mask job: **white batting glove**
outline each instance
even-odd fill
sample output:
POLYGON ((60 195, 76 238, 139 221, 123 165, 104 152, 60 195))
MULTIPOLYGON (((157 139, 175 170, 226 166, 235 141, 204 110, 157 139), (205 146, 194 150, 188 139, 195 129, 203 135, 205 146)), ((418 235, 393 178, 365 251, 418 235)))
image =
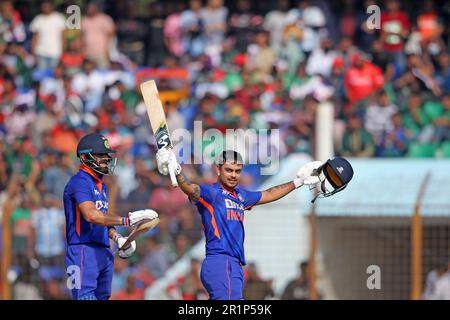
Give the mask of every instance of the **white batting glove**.
POLYGON ((121 248, 127 240, 129 238, 123 236, 119 234, 116 234, 114 239, 119 249, 118 253, 119 257, 124 259, 128 258, 135 252, 136 248, 136 243, 137 242, 133 241, 125 248, 121 248))
POLYGON ((158 170, 162 175, 168 175, 168 166, 170 162, 171 156, 171 150, 165 149, 167 148, 162 148, 161 150, 160 148, 156 154, 156 158, 158 170))
POLYGON ((151 209, 143 209, 145 210, 141 210, 130 212, 128 214, 128 225, 130 226, 134 226, 141 223, 141 222, 146 221, 152 220, 158 217, 158 213, 155 211, 151 209))
POLYGON ((320 161, 313 161, 307 163, 301 167, 298 171, 294 180, 295 187, 297 188, 303 185, 314 185, 321 182, 318 175, 312 175, 314 170, 318 169, 323 163, 320 161))
POLYGON ((178 163, 176 159, 176 157, 173 151, 169 149, 163 148, 159 149, 156 155, 156 158, 158 170, 162 175, 168 175, 169 173, 169 166, 173 167, 175 171, 176 176, 177 175, 181 173, 181 167, 178 163))

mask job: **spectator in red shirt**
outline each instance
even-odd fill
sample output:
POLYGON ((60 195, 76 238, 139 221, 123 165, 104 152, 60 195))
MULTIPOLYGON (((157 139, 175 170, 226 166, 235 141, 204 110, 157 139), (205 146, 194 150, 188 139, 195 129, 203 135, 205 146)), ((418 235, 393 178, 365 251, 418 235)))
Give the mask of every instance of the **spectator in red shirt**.
POLYGON ((53 148, 63 153, 70 153, 76 150, 77 142, 79 138, 77 134, 74 129, 70 127, 69 123, 65 122, 62 122, 55 127, 51 130, 51 134, 53 138, 53 148))
POLYGON ((358 103, 367 98, 379 89, 383 88, 384 84, 384 77, 381 69, 372 63, 368 61, 359 53, 353 53, 351 57, 352 66, 346 71, 344 83, 347 97, 351 105, 358 103))
POLYGON ((381 13, 381 36, 384 43, 385 49, 390 52, 398 52, 402 50, 404 45, 404 39, 408 36, 410 29, 410 24, 408 16, 405 12, 400 10, 400 4, 398 0, 388 0, 386 3, 386 11, 381 13))
POLYGON ((416 36, 420 41, 421 51, 424 54, 430 54, 434 58, 438 56, 441 53, 446 51, 446 45, 443 40, 442 36, 444 29, 443 24, 444 20, 440 17, 433 0, 426 0, 423 4, 423 8, 418 16, 416 21, 418 37, 416 36))
POLYGON ((404 67, 404 55, 403 53, 404 43, 408 36, 410 31, 410 22, 407 13, 401 10, 399 0, 388 0, 386 3, 386 11, 381 12, 381 39, 384 45, 384 48, 391 58, 391 62, 396 62, 400 67, 404 67))
POLYGON ((85 57, 81 49, 80 42, 77 40, 73 40, 68 43, 68 51, 64 52, 61 58, 61 64, 65 67, 66 73, 72 76, 81 71, 82 67, 85 57))
POLYGON ((422 13, 418 15, 416 22, 417 24, 417 28, 421 36, 421 40, 425 43, 431 40, 433 40, 441 35, 443 31, 443 27, 439 18, 439 15, 432 0, 426 0, 423 4, 423 9, 422 13))

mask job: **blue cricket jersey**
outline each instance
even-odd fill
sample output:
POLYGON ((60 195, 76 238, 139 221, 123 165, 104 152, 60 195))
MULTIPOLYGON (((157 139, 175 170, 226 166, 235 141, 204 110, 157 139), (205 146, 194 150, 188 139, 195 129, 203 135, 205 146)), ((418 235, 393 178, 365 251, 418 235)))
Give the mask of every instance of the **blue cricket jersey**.
POLYGON ((99 177, 92 169, 82 164, 78 173, 72 177, 65 187, 63 196, 66 224, 66 236, 68 245, 89 244, 96 244, 109 247, 108 227, 93 224, 86 221, 80 211, 79 204, 87 201, 91 201, 95 203, 97 209, 104 212, 108 211, 108 191, 106 186, 102 181, 101 176, 99 177))
POLYGON ((206 255, 217 254, 225 254, 237 258, 243 266, 246 264, 244 253, 244 240, 245 236, 244 225, 244 211, 249 209, 253 206, 261 199, 262 192, 253 192, 236 187, 233 194, 224 189, 217 183, 210 185, 204 184, 200 185, 200 199, 194 203, 197 207, 202 219, 206 241, 206 255))

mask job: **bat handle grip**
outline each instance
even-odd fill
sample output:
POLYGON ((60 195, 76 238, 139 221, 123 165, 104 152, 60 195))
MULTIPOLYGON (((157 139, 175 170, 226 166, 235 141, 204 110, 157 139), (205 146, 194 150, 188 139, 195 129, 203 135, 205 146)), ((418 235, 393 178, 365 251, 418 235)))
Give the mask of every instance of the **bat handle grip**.
POLYGON ((175 170, 171 164, 169 162, 168 168, 171 181, 173 187, 177 187, 178 185, 175 173, 175 170))

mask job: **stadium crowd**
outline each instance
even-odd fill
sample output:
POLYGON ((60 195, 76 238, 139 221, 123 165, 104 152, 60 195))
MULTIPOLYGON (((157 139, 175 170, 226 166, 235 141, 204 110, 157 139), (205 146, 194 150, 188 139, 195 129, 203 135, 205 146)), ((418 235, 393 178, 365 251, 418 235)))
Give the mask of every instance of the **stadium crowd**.
MULTIPOLYGON (((180 1, 91 1, 82 7, 81 28, 68 28, 66 9, 72 2, 64 1, 56 8, 50 0, 40 4, 1 0, 0 9, 0 224, 10 223, 12 247, 12 268, 8 275, 13 284, 15 298, 65 299, 69 297, 65 281, 64 258, 64 214, 61 201, 64 185, 78 169, 74 152, 80 136, 92 132, 99 132, 107 136, 119 159, 115 175, 106 178, 110 191, 110 211, 123 215, 130 210, 150 207, 159 211, 161 223, 150 236, 139 239, 136 253, 128 260, 116 259, 112 299, 141 299, 146 289, 202 238, 201 222, 194 208, 180 191, 169 187, 169 181, 155 171, 155 143, 138 89, 139 82, 146 78, 158 78, 158 87, 167 111, 169 128, 192 130, 194 121, 201 120, 204 129, 280 129, 280 140, 276 147, 281 157, 294 152, 314 153, 315 114, 320 102, 331 101, 335 111, 335 148, 337 154, 354 157, 450 157, 450 5, 448 1, 351 0, 247 1, 200 0, 180 1), (381 5, 378 27, 371 29, 365 9, 371 5, 381 5)), ((193 259, 190 273, 168 288, 174 297, 189 299, 206 298, 198 276, 199 262, 193 259)), ((274 296, 269 282, 262 280, 253 265, 248 268, 246 297, 268 298, 274 296)), ((194 181, 211 182, 214 178, 208 165, 186 165, 184 170, 194 181)), ((263 179, 256 164, 244 173, 243 184, 256 187, 263 179)), ((287 290, 284 297, 294 296, 287 290)))

